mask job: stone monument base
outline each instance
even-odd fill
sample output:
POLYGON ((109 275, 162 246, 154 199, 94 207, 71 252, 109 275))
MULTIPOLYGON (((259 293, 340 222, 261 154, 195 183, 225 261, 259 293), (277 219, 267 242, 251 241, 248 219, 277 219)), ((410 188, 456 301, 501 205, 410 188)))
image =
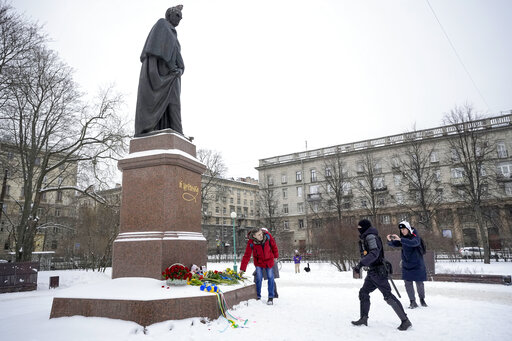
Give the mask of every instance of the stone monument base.
MULTIPOLYGON (((66 297, 55 297, 53 301, 50 318, 66 317, 77 315, 89 317, 102 317, 132 321, 145 327, 155 323, 171 320, 176 320, 195 317, 204 317, 210 319, 217 319, 221 314, 216 295, 212 293, 200 292, 198 287, 192 287, 185 290, 193 289, 199 292, 199 296, 185 297, 177 297, 145 300, 137 299, 106 298, 66 297)), ((223 289, 226 302, 229 308, 249 299, 256 299, 256 291, 255 284, 248 285, 231 289, 223 289)), ((177 290, 172 287, 168 290, 177 290)))

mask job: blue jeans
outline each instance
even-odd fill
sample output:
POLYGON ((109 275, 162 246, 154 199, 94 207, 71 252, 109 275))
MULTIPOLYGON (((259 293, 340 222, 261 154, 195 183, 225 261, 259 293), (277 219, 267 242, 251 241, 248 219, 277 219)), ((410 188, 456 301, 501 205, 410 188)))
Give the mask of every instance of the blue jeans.
POLYGON ((256 282, 257 297, 261 299, 261 291, 263 276, 263 271, 265 270, 267 275, 268 285, 268 298, 273 298, 274 296, 274 275, 273 268, 269 268, 255 267, 256 269, 256 274, 255 278, 256 282))

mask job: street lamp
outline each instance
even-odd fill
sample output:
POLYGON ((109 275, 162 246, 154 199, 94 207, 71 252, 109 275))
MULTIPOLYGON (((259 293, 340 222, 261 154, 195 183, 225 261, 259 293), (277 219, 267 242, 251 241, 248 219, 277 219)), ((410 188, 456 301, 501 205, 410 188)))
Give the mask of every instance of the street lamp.
POLYGON ((236 212, 232 211, 230 215, 232 219, 233 225, 233 241, 234 259, 234 264, 233 269, 235 273, 237 272, 236 255, 236 238, 235 225, 235 221, 237 216, 236 212))

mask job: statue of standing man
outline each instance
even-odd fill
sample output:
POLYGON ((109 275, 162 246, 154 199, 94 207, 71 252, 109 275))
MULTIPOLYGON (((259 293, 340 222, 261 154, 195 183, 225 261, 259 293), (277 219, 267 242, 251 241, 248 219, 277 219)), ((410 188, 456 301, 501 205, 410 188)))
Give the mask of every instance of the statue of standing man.
POLYGON ((181 76, 184 71, 184 64, 181 54, 176 29, 182 18, 182 4, 168 9, 164 18, 158 20, 149 33, 140 58, 142 63, 138 91, 135 121, 135 136, 140 136, 153 131, 170 128, 183 135, 181 116, 180 94, 181 90, 181 76))

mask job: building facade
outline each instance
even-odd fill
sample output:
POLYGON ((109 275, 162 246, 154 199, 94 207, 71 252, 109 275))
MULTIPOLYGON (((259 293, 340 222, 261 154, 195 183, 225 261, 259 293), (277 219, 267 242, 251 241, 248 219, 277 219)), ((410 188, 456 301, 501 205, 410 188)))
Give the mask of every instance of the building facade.
MULTIPOLYGON (((69 235, 73 234, 76 219, 75 210, 75 191, 69 189, 63 190, 59 188, 72 188, 77 186, 77 163, 68 163, 46 174, 42 181, 41 189, 43 190, 36 218, 37 222, 37 231, 34 241, 34 252, 54 251, 56 255, 63 255, 73 245, 68 245, 69 235)), ((0 162, 2 166, 2 183, 5 177, 5 185, 2 212, 0 223, 0 244, 2 257, 9 258, 14 251, 14 230, 19 222, 25 202, 24 182, 17 150, 10 143, 0 143, 0 162)), ((34 164, 37 169, 40 165, 37 157, 34 164)), ((34 185, 37 179, 33 178, 30 183, 34 185)), ((50 160, 50 163, 57 163, 58 159, 50 160)), ((36 178, 39 172, 36 168, 35 172, 36 178)), ((28 199, 33 203, 34 197, 28 199)))
MULTIPOLYGON (((203 234, 208 242, 208 254, 219 254, 232 253, 233 249, 233 221, 231 217, 232 212, 236 212, 235 227, 235 234, 237 249, 245 246, 245 238, 248 231, 258 225, 258 219, 257 204, 259 189, 257 180, 249 178, 229 179, 217 179, 208 191, 208 193, 202 205, 203 209, 203 222, 202 226, 203 234)), ((203 184, 209 180, 204 175, 202 180, 203 184)))
MULTIPOLYGON (((461 187, 464 183, 464 167, 456 157, 457 151, 453 142, 458 138, 457 126, 444 126, 435 128, 295 153, 260 159, 258 168, 260 185, 277 193, 276 199, 281 228, 291 233, 294 246, 303 250, 311 245, 315 229, 324 226, 323 217, 335 215, 338 207, 344 220, 355 226, 359 218, 370 217, 377 226, 395 226, 404 218, 419 226, 424 216, 413 213, 414 199, 419 199, 419 192, 414 184, 414 174, 402 170, 409 165, 407 159, 415 159, 410 151, 419 145, 426 161, 421 167, 432 180, 426 188, 427 193, 435 193, 428 212, 433 217, 430 226, 433 233, 451 239, 454 247, 478 245, 481 237, 461 187), (331 186, 330 178, 337 176, 343 181, 337 181, 340 187, 339 196, 334 196, 338 192, 331 186), (367 184, 370 175, 372 186, 367 184)), ((479 173, 485 175, 485 218, 491 248, 511 248, 512 222, 512 115, 504 115, 476 121, 471 124, 478 127, 478 133, 485 141, 484 146, 491 148, 479 173)))

